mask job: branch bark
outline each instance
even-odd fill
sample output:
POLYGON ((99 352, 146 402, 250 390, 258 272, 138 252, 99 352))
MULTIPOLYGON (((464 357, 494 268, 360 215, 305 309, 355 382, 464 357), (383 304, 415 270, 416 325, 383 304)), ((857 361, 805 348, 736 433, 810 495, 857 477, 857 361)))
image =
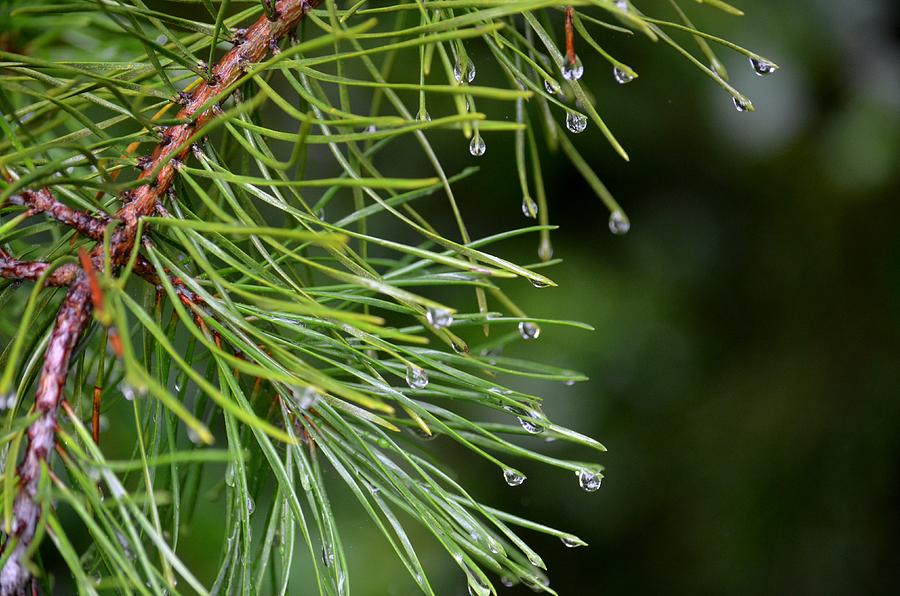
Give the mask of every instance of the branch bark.
MULTIPOLYGON (((199 109, 217 94, 218 90, 235 82, 246 65, 259 61, 276 48, 279 41, 291 32, 310 10, 320 4, 322 0, 278 0, 273 14, 262 16, 235 42, 235 46, 216 65, 209 80, 200 84, 184 101, 178 117, 187 122, 163 129, 162 139, 153 152, 148 166, 138 178, 147 182, 134 191, 130 200, 114 216, 120 222, 111 237, 109 260, 115 271, 123 265, 134 246, 139 219, 152 213, 159 199, 170 187, 176 174, 176 164, 187 156, 189 149, 179 149, 195 131, 198 123, 217 116, 214 109, 199 109)), ((57 411, 62 400, 72 352, 87 327, 91 310, 91 291, 84 271, 78 270, 58 313, 48 345, 35 399, 35 409, 41 416, 27 429, 28 442, 23 460, 19 467, 19 488, 13 505, 11 534, 16 540, 14 549, 0 573, 0 596, 25 594, 34 581, 24 559, 39 520, 40 506, 36 499, 41 470, 54 449, 57 411)), ((95 270, 102 271, 104 264, 104 246, 99 242, 89 255, 95 270)))

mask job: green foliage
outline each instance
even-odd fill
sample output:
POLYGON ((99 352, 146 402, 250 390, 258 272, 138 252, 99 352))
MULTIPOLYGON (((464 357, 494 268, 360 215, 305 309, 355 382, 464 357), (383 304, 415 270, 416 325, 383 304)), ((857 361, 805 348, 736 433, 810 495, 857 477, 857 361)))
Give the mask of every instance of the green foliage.
MULTIPOLYGON (((414 523, 432 534, 462 570, 473 594, 493 593, 492 576, 550 591, 540 558, 514 530, 523 528, 558 536, 570 547, 584 544, 580 538, 489 507, 473 498, 422 439, 441 435, 497 466, 496 482, 522 483, 521 469, 538 462, 575 475, 583 488, 594 491, 602 479, 601 443, 550 421, 539 397, 516 389, 516 379, 584 382, 578 372, 502 356, 504 345, 539 337, 541 326, 583 324, 529 316, 504 294, 504 284, 555 285, 544 269, 553 264, 546 190, 541 177, 539 142, 565 155, 608 207, 612 232, 627 232, 629 220, 567 135, 595 125, 623 158, 628 156, 602 118, 589 86, 572 73, 562 34, 565 6, 576 7, 572 23, 577 51, 597 53, 624 83, 638 74, 602 47, 606 36, 630 35, 673 48, 723 88, 743 110, 753 105, 733 87, 709 44, 723 45, 773 69, 771 61, 697 29, 674 1, 653 5, 653 11, 673 13, 679 22, 650 18, 631 3, 602 0, 468 0, 361 2, 348 7, 325 2, 301 23, 299 40, 253 66, 206 105, 217 113, 193 135, 193 158, 178 166, 173 189, 155 216, 141 219, 142 239, 125 268, 98 271, 103 300, 94 310, 96 320, 73 355, 57 437, 59 452, 39 486, 41 553, 53 547, 83 592, 284 593, 312 581, 321 594, 346 594, 353 583, 329 491, 352 492, 423 593, 434 593, 408 529, 414 523), (485 152, 485 135, 513 134, 516 174, 530 226, 472 238, 457 203, 453 185, 477 170, 447 171, 433 144, 436 136, 462 135, 476 156, 485 152), (178 554, 198 507, 220 507, 224 540, 215 577, 198 577, 178 554), (540 263, 516 264, 502 257, 503 242, 524 233, 538 236, 540 263), (527 439, 535 433, 581 449, 579 461, 548 456, 527 439), (390 158, 401 142, 418 145, 428 177, 390 158), (119 425, 96 444, 91 437, 95 387, 103 416, 119 425), (159 286, 144 284, 133 269, 138 251, 154 268, 159 286), (699 59, 667 32, 695 40, 699 59), (476 78, 471 52, 476 45, 482 57, 476 78), (296 578, 297 559, 305 559, 306 578, 296 578)), ((11 200, 27 189, 50 187, 60 201, 82 212, 112 218, 140 181, 133 169, 177 120, 173 99, 207 77, 239 31, 265 10, 259 4, 184 0, 184 4, 101 1, 23 4, 3 16, 0 169, 9 175, 0 187, 0 244, 10 254, 62 268, 93 242, 11 200)), ((11 280, 0 283, 2 309, 2 354, 4 527, 9 528, 26 430, 36 417, 29 407, 63 291, 41 287, 49 273, 30 290, 11 280)), ((739 12, 721 1, 696 1, 730 14, 739 12)), ((41 557, 35 556, 33 573, 49 583, 41 557)))

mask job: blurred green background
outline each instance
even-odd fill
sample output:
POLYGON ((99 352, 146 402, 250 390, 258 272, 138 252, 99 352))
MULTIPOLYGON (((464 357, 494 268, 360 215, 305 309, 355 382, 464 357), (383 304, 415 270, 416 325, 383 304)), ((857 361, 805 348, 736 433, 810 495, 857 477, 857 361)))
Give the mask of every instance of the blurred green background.
MULTIPOLYGON (((565 261, 549 272, 560 288, 536 290, 519 283, 516 297, 533 316, 565 316, 595 325, 594 334, 549 327, 538 341, 522 345, 519 353, 585 371, 592 381, 572 387, 550 385, 528 388, 545 397, 549 416, 600 439, 608 447, 606 480, 598 493, 584 494, 570 476, 532 465, 522 488, 506 488, 493 469, 462 453, 456 463, 473 494, 517 513, 578 534, 591 546, 569 550, 554 539, 534 538, 550 569, 551 585, 562 594, 896 594, 900 589, 900 248, 900 56, 896 0, 737 1, 748 15, 734 19, 709 10, 692 10, 698 25, 773 58, 783 69, 768 78, 756 77, 743 57, 720 52, 737 86, 753 99, 757 113, 736 113, 727 94, 672 52, 639 39, 611 39, 613 52, 642 75, 632 85, 616 86, 606 65, 589 59, 583 79, 597 95, 601 111, 631 155, 631 163, 621 162, 593 127, 574 139, 631 217, 632 233, 617 238, 606 231, 607 212, 563 157, 545 157, 556 255, 565 261)), ((461 139, 447 142, 441 155, 458 166, 479 164, 483 173, 457 190, 477 236, 520 225, 520 194, 514 178, 511 142, 494 134, 484 158, 470 158, 461 139)), ((412 593, 372 530, 359 521, 358 574, 353 587, 365 595, 412 593)), ((465 594, 461 573, 435 549, 426 560, 444 581, 441 594, 465 594)), ((536 242, 530 239, 502 254, 534 263, 536 242)), ((482 54, 470 43, 476 64, 482 54)))

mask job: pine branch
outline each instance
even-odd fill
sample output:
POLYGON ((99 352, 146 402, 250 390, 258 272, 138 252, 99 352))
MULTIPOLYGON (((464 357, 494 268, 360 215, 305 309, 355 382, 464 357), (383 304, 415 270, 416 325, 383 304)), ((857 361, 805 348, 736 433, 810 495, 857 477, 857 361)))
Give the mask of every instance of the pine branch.
MULTIPOLYGON (((213 69, 210 79, 202 83, 186 98, 177 118, 188 122, 163 129, 162 139, 139 178, 145 181, 114 217, 122 222, 111 236, 108 255, 113 271, 122 266, 131 252, 135 242, 140 218, 152 215, 157 203, 174 181, 177 164, 187 156, 190 146, 187 142, 198 127, 216 115, 216 108, 206 106, 220 91, 236 81, 248 65, 263 59, 266 54, 277 49, 278 42, 295 28, 310 10, 320 3, 316 0, 279 0, 271 12, 257 20, 213 69)), ((76 273, 58 313, 48 345, 35 398, 35 411, 41 415, 28 429, 28 442, 23 460, 18 469, 19 485, 13 506, 11 531, 5 549, 14 541, 15 546, 0 574, 0 595, 27 593, 32 578, 23 558, 34 537, 40 514, 40 507, 35 500, 42 470, 55 446, 56 418, 68 372, 71 353, 88 324, 91 306, 91 287, 85 270, 76 273)), ((97 271, 103 271, 105 256, 103 243, 98 243, 91 253, 90 260, 97 271)), ((73 225, 91 228, 84 219, 65 213, 73 225)), ((48 199, 43 192, 31 193, 38 202, 48 199)))

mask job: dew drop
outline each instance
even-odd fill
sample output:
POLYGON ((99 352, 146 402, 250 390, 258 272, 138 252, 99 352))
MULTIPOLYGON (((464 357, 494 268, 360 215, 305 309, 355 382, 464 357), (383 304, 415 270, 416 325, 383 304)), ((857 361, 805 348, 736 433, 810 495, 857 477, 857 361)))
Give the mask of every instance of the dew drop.
POLYGON ((584 490, 588 492, 594 492, 600 488, 602 480, 602 475, 598 473, 593 473, 586 470, 581 470, 576 473, 578 478, 579 486, 584 490))
POLYGON ((407 366, 405 378, 409 387, 415 389, 423 389, 428 385, 429 381, 428 374, 423 368, 411 364, 407 366))
POLYGON ((331 566, 334 562, 335 559, 334 554, 331 550, 327 545, 323 545, 321 554, 324 565, 327 567, 331 566))
POLYGON ((366 128, 366 132, 371 134, 372 133, 376 133, 378 130, 376 125, 375 124, 371 124, 366 128))
POLYGON ((511 587, 515 585, 515 581, 513 579, 506 576, 502 576, 500 580, 501 584, 505 587, 511 587))
POLYGON ((566 547, 570 548, 574 548, 584 546, 584 542, 576 536, 572 535, 564 535, 560 537, 562 542, 566 547))
POLYGON ((469 353, 470 349, 468 344, 459 338, 456 338, 452 341, 451 346, 452 348, 457 354, 464 355, 469 353))
POLYGON ((526 477, 522 474, 512 469, 506 469, 503 473, 505 481, 508 485, 513 487, 521 485, 525 481, 526 477))
POLYGON ((224 480, 225 484, 230 487, 235 487, 235 473, 234 466, 230 463, 226 468, 224 480))
POLYGON ((753 70, 759 76, 766 76, 775 72, 778 67, 773 64, 760 58, 752 57, 749 59, 753 70))
POLYGON ((468 84, 474 81, 476 74, 476 69, 474 63, 470 61, 468 61, 464 69, 460 62, 458 62, 454 65, 453 72, 454 77, 459 84, 468 84))
POLYGON ((544 87, 548 94, 552 95, 556 95, 561 92, 561 88, 560 84, 556 81, 552 79, 544 79, 544 87))
POLYGON ((616 0, 615 2, 616 6, 619 10, 626 11, 628 10, 628 5, 627 0, 616 0))
POLYGON ((432 307, 428 307, 426 311, 426 321, 436 330, 447 327, 453 323, 453 316, 449 310, 432 307))
POLYGON ((539 338, 542 329, 535 323, 528 321, 523 321, 518 324, 518 331, 523 340, 533 340, 539 338))
POLYGON ((567 58, 561 68, 562 76, 567 80, 572 81, 576 81, 582 78, 584 70, 583 64, 578 56, 576 56, 574 63, 570 62, 567 58))
POLYGON ((483 155, 486 151, 486 144, 482 138, 479 134, 475 134, 470 142, 469 149, 471 155, 478 157, 483 155))
POLYGON ((519 417, 518 421, 524 430, 531 434, 539 434, 543 432, 544 428, 536 423, 532 420, 524 417, 519 417))
POLYGON ((735 107, 738 112, 746 112, 751 109, 752 104, 749 99, 736 97, 732 96, 732 101, 735 107))
POLYGON ((610 232, 616 235, 623 235, 628 233, 630 229, 630 222, 627 216, 621 210, 615 210, 610 215, 608 225, 610 232))
POLYGON ((311 386, 309 386, 302 389, 298 388, 292 388, 292 397, 298 408, 305 411, 313 407, 318 403, 320 396, 319 392, 311 386))
POLYGON ((119 384, 119 389, 123 396, 127 401, 133 401, 136 396, 136 392, 134 387, 130 384, 124 381, 119 384))
POLYGON ((192 428, 188 428, 186 432, 188 440, 192 443, 197 445, 203 444, 202 443, 199 433, 192 428))
POLYGON ((246 500, 246 506, 248 514, 248 515, 252 515, 255 510, 255 503, 252 497, 248 496, 246 500))
POLYGON ((624 70, 614 66, 613 72, 614 78, 618 84, 623 85, 631 82, 635 79, 634 75, 624 70))
POLYGON ((568 380, 564 382, 565 387, 566 386, 574 386, 576 382, 573 380, 568 380))
POLYGON ((576 134, 584 131, 587 126, 587 117, 581 114, 574 112, 568 112, 566 118, 566 126, 569 131, 576 134))
POLYGON ((16 403, 16 396, 15 392, 11 392, 4 396, 0 396, 0 411, 7 409, 11 409, 15 407, 16 403))
POLYGON ((532 219, 536 219, 538 214, 538 205, 532 198, 528 197, 524 197, 522 204, 522 211, 524 216, 532 219))
POLYGON ((538 251, 538 255, 541 260, 545 262, 550 260, 553 256, 554 252, 551 243, 548 241, 542 241, 539 246, 538 251))
POLYGON ((432 119, 428 111, 423 108, 422 107, 416 115, 415 119, 420 122, 431 122, 432 119))

